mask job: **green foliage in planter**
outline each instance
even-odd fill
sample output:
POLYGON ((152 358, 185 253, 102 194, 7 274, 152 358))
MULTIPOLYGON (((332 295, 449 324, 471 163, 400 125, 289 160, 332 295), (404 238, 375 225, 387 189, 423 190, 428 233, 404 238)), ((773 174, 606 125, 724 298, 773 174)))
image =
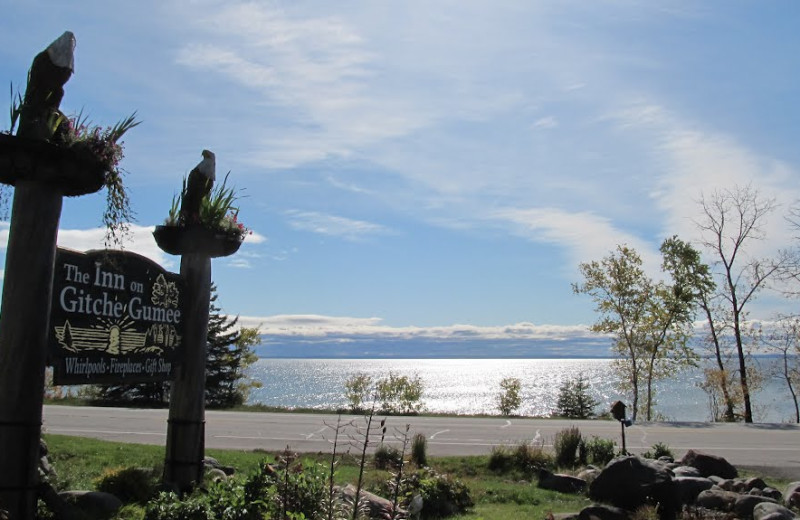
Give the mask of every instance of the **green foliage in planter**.
MULTIPOLYGON (((232 237, 241 240, 251 231, 238 220, 239 208, 236 203, 240 198, 238 190, 227 185, 228 178, 230 173, 227 173, 221 184, 216 185, 211 192, 201 200, 199 212, 199 221, 201 225, 207 228, 232 237)), ((182 226, 187 224, 181 220, 180 208, 187 189, 187 178, 183 177, 181 194, 173 196, 168 216, 163 225, 170 226, 182 226)))

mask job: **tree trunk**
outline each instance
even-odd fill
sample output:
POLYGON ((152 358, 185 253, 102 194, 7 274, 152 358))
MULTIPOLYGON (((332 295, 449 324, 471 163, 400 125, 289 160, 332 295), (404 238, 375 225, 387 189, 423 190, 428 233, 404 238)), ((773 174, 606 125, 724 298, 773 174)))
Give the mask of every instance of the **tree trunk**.
POLYGON ((723 417, 725 422, 735 422, 735 417, 734 404, 729 392, 725 366, 722 358, 719 340, 711 311, 706 301, 704 299, 702 306, 706 314, 715 351, 715 356, 721 375, 720 386, 725 404, 725 411, 723 417))

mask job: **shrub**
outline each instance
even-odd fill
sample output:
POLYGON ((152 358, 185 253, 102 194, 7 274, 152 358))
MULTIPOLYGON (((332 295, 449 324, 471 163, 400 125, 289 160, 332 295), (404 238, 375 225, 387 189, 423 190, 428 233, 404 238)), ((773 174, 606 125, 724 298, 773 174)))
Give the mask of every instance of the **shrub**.
POLYGON ((424 434, 418 433, 414 435, 412 440, 411 459, 419 468, 427 465, 427 440, 424 434))
POLYGON ((131 503, 146 503, 155 496, 157 485, 157 478, 153 471, 145 468, 128 467, 105 470, 102 476, 95 480, 95 488, 100 491, 112 494, 126 504, 131 503))
POLYGON ((545 452, 542 445, 537 445, 530 443, 524 442, 517 445, 514 451, 514 462, 517 469, 528 475, 539 469, 553 466, 553 458, 549 453, 545 452))
POLYGON ((317 465, 303 466, 298 460, 296 454, 286 450, 276 458, 281 469, 275 469, 265 462, 245 481, 243 488, 244 504, 260 503, 266 518, 315 518, 323 513, 327 496, 327 488, 325 472, 317 465))
POLYGON ((511 471, 514 467, 514 456, 511 449, 506 446, 493 446, 491 452, 488 463, 488 470, 498 473, 505 473, 511 471))
POLYGON ((657 459, 663 456, 667 456, 674 459, 674 455, 669 446, 664 443, 658 442, 652 445, 651 449, 642 454, 643 458, 653 459, 657 459))
POLYGON ((373 383, 372 378, 368 375, 364 373, 357 373, 350 377, 345 382, 345 395, 349 404, 350 410, 357 413, 364 410, 364 405, 369 398, 373 383))
POLYGON ((548 468, 553 466, 553 457, 543 449, 542 445, 536 445, 527 442, 523 442, 514 447, 502 446, 494 446, 490 455, 488 465, 489 470, 499 473, 505 473, 516 470, 525 475, 530 475, 540 468, 548 468))
POLYGON ((504 378, 500 383, 501 390, 497 397, 498 401, 498 407, 502 415, 507 416, 512 415, 521 405, 521 398, 520 394, 521 388, 521 381, 517 378, 510 378, 504 378))
POLYGON ((581 433, 577 427, 573 426, 556 433, 554 442, 555 460, 558 467, 575 467, 576 463, 577 452, 582 439, 581 433))
POLYGON ((200 496, 191 496, 182 501, 174 492, 166 493, 162 492, 155 499, 148 503, 145 511, 144 520, 214 520, 214 516, 209 507, 206 497, 200 496))
POLYGON ((403 462, 401 454, 399 450, 391 446, 384 444, 380 444, 376 449, 373 456, 375 468, 383 470, 391 469, 399 467, 403 462))
POLYGON ((583 374, 579 374, 575 380, 568 380, 563 383, 560 388, 557 400, 557 407, 556 414, 565 418, 584 419, 595 416, 594 409, 598 403, 589 393, 589 386, 587 381, 583 374))
POLYGON ((585 442, 588 460, 593 464, 599 466, 604 466, 614 458, 615 454, 615 442, 612 440, 600 438, 594 435, 591 439, 585 442))
POLYGON ((411 474, 407 480, 408 489, 407 493, 408 497, 418 493, 423 497, 422 518, 441 518, 459 514, 474 506, 474 502, 472 498, 468 487, 458 479, 454 479, 448 475, 437 473, 429 468, 422 468, 411 474))
POLYGON ((377 390, 377 397, 381 404, 382 411, 386 413, 397 414, 415 414, 422 410, 423 404, 421 400, 424 386, 419 376, 415 376, 411 378, 390 372, 388 376, 378 381, 376 386, 377 390))

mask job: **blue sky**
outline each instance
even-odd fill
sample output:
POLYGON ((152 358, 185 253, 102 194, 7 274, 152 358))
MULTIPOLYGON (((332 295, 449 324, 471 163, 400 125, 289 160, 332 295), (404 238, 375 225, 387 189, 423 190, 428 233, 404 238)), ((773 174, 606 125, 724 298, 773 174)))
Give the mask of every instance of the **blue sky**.
MULTIPOLYGON (((570 0, 536 1, 194 1, 80 2, 0 0, 0 80, 22 88, 32 57, 67 29, 77 35, 76 68, 61 106, 69 114, 83 109, 95 123, 110 124, 136 110, 143 122, 125 138, 127 182, 137 216, 135 241, 126 246, 177 272, 179 261, 158 251, 149 232, 165 218, 174 193, 205 147, 216 152, 218 175, 230 171, 230 181, 243 191, 240 217, 254 232, 236 256, 213 261, 213 274, 224 310, 276 333, 296 335, 354 334, 395 336, 568 337, 582 334, 595 317, 591 300, 571 293, 579 263, 601 258, 622 242, 637 249, 656 276, 660 241, 673 233, 694 241, 699 196, 715 189, 750 183, 782 205, 766 226, 768 239, 753 252, 765 254, 794 242, 781 214, 799 197, 800 4, 795 2, 570 0)), ((64 201, 59 244, 81 250, 101 246, 103 193, 64 201)), ((765 318, 797 303, 764 297, 754 317, 765 318)), ((8 114, 8 96, 1 95, 0 114, 8 114)), ((3 259, 8 224, 0 225, 3 259)))

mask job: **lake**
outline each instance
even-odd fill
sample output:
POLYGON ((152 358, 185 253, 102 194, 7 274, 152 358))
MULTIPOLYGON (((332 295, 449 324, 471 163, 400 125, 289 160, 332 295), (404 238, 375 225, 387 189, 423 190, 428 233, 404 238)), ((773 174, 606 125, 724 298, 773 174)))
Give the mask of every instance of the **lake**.
MULTIPOLYGON (((629 399, 615 391, 615 376, 610 359, 283 359, 261 358, 250 369, 250 376, 261 382, 263 387, 252 390, 248 403, 291 408, 334 409, 346 406, 345 381, 355 373, 365 373, 376 379, 385 377, 390 371, 400 375, 419 376, 424 385, 423 401, 427 411, 457 414, 498 414, 497 401, 500 381, 508 376, 521 379, 523 404, 518 413, 528 416, 547 416, 555 409, 558 391, 562 383, 583 374, 591 389, 591 393, 600 403, 597 411, 605 411, 611 403, 619 399, 629 404, 629 399)), ((678 421, 708 421, 711 417, 708 397, 698 386, 703 377, 701 369, 689 369, 677 376, 657 383, 655 410, 660 419, 678 421)), ((754 419, 758 422, 793 422, 794 412, 792 401, 785 384, 778 380, 769 380, 762 390, 753 395, 754 419)), ((762 358, 757 361, 766 367, 777 362, 774 358, 762 358)))

